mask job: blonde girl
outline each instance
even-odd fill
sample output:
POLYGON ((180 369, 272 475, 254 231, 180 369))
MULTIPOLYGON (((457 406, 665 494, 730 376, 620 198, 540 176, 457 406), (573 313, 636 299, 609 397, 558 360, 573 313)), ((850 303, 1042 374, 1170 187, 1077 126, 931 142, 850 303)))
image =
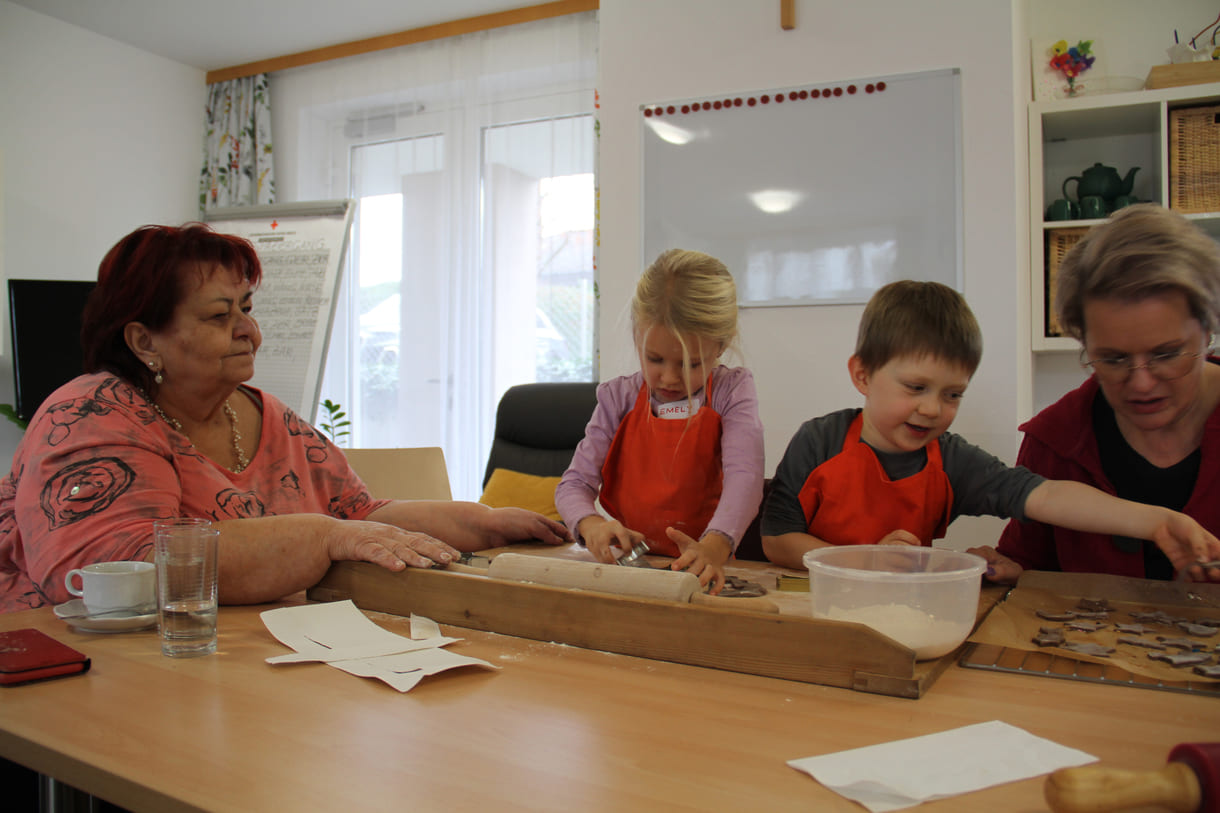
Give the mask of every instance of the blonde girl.
POLYGON ((639 542, 646 542, 651 552, 676 557, 670 568, 690 571, 715 593, 724 585, 724 567, 758 510, 762 494, 764 456, 762 431, 753 376, 747 368, 723 366, 719 359, 738 342, 736 291, 732 276, 721 261, 700 252, 672 249, 662 253, 641 275, 631 306, 632 333, 641 371, 600 384, 597 406, 571 462, 556 491, 556 504, 566 524, 598 560, 609 563, 639 542))

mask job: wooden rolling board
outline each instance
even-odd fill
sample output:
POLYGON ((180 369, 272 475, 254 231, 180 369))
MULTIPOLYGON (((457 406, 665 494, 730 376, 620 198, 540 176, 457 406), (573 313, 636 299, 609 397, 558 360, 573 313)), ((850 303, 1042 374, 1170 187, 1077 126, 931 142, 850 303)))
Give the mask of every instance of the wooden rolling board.
MULTIPOLYGON (((408 568, 398 574, 365 562, 337 562, 306 595, 316 601, 351 600, 363 609, 405 616, 418 613, 443 624, 623 654, 907 698, 919 698, 954 660, 953 654, 934 661, 916 662, 912 650, 861 624, 813 619, 807 612, 808 594, 785 598, 779 615, 627 597, 490 579, 480 575, 408 568)), ((586 560, 587 554, 581 547, 514 546, 510 549, 483 552, 489 559, 506 550, 586 560)), ((763 578, 765 568, 745 567, 763 578)))

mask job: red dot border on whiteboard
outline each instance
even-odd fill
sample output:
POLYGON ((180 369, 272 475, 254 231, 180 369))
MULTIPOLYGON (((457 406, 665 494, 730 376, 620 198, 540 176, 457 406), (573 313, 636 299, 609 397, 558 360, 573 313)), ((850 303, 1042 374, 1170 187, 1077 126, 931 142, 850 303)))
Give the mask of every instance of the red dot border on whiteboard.
POLYGON ((844 97, 873 95, 887 91, 887 84, 884 80, 865 83, 862 87, 855 83, 828 86, 817 88, 798 89, 753 95, 689 102, 678 105, 647 105, 642 108, 643 117, 681 116, 710 111, 720 111, 743 107, 748 108, 793 102, 840 99, 844 97))

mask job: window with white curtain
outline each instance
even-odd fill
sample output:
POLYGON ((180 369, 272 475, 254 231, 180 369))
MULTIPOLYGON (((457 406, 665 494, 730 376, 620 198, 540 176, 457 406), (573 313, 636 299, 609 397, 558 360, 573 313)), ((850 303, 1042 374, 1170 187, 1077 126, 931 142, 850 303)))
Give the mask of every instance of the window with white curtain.
POLYGON ((333 325, 322 396, 342 403, 352 420, 352 447, 442 446, 455 498, 474 499, 479 495, 499 397, 511 385, 537 381, 591 381, 594 375, 596 317, 594 267, 596 14, 572 15, 426 43, 275 74, 272 88, 281 161, 295 163, 298 200, 354 197, 358 202, 344 284, 333 325), (286 152, 284 127, 296 128, 286 152))

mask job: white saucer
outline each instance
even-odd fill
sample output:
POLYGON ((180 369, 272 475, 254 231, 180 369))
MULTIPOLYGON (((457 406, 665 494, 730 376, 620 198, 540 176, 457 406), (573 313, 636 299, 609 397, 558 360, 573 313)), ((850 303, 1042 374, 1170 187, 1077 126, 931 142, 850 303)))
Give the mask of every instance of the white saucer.
POLYGON ((94 617, 83 615, 86 611, 85 605, 81 599, 74 599, 53 607, 54 613, 78 630, 92 632, 116 632, 140 630, 157 625, 157 613, 125 615, 118 613, 94 617))

